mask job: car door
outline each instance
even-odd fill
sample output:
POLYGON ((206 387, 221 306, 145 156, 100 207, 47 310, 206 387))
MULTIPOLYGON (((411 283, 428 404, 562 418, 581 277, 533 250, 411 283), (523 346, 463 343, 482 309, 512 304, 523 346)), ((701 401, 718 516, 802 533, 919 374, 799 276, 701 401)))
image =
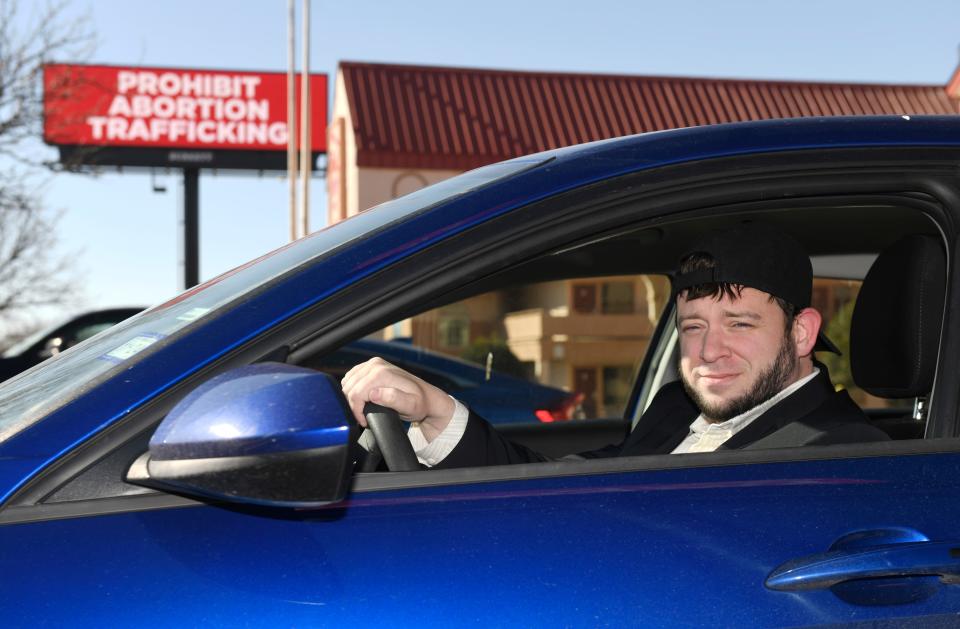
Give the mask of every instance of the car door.
MULTIPOLYGON (((278 510, 202 503, 129 485, 121 479, 130 462, 143 451, 159 410, 144 411, 137 435, 100 437, 101 455, 45 486, 40 484, 0 511, 0 568, 9 578, 0 592, 0 606, 15 625, 41 618, 50 624, 325 625, 459 625, 806 626, 949 623, 960 605, 960 587, 931 574, 951 567, 959 546, 955 524, 960 446, 955 438, 955 401, 948 390, 957 342, 947 313, 936 402, 929 413, 927 440, 803 448, 553 462, 514 466, 357 475, 347 501, 316 510, 278 510), (892 560, 877 544, 902 547, 897 575, 862 572, 864 565, 892 560), (771 580, 784 565, 809 569, 801 585, 771 580), (835 577, 851 580, 851 587, 833 587, 835 577), (831 566, 822 562, 839 558, 852 561, 831 566)), ((644 240, 652 252, 667 237, 673 204, 659 199, 656 212, 602 210, 603 191, 592 190, 595 211, 544 217, 543 208, 472 233, 478 252, 492 258, 481 271, 464 270, 462 241, 443 244, 322 305, 327 317, 351 311, 352 334, 378 328, 410 312, 410 301, 377 302, 401 276, 431 263, 457 261, 471 283, 512 271, 536 247, 538 256, 605 234, 619 223, 653 239, 647 228, 663 231, 662 241, 644 240), (509 253, 491 248, 508 227, 516 231, 509 253), (545 237, 547 218, 555 231, 545 237)), ((756 182, 758 163, 717 165, 722 180, 709 194, 730 203, 731 165, 752 173, 738 200, 751 203, 785 189, 782 181, 756 182)), ((875 173, 865 180, 851 174, 860 162, 844 160, 841 180, 830 192, 865 193, 875 173)), ((821 184, 837 181, 826 155, 806 156, 824 172, 805 172, 805 180, 823 201, 821 184)), ((682 223, 692 230, 708 224, 719 206, 698 200, 682 223)), ((334 349, 337 344, 320 332, 308 335, 290 356, 334 349)), ((463 277, 450 277, 408 300, 452 297, 463 277)), ((277 341, 267 335, 254 341, 248 355, 263 356, 277 341)), ((823 207, 826 214, 863 207, 863 197, 823 207)), ((646 183, 634 180, 616 186, 617 195, 646 183)), ((764 205, 761 209, 780 216, 789 208, 764 205)), ((804 188, 793 182, 789 202, 804 188)), ((802 220, 818 215, 814 201, 802 220)), ((957 211, 941 199, 944 216, 957 211)), ((902 170, 883 156, 884 169, 902 170)), ((700 167, 689 175, 703 185, 700 167)), ((794 154, 775 164, 798 163, 794 154)))
MULTIPOLYGON (((863 446, 860 458, 750 463, 744 453, 641 460, 532 466, 517 480, 517 470, 491 469, 443 473, 427 471, 359 479, 350 500, 320 511, 282 514, 189 504, 84 517, 12 522, 3 527, 3 566, 8 578, 0 596, 0 606, 13 622, 40 619, 52 625, 126 625, 160 620, 162 624, 276 625, 407 624, 547 625, 738 626, 823 625, 891 619, 947 620, 960 603, 958 589, 933 577, 867 582, 859 604, 849 602, 829 588, 777 592, 764 585, 774 566, 827 551, 841 539, 865 531, 885 531, 892 540, 956 544, 956 454, 915 453, 911 456, 884 456, 863 446), (918 601, 885 605, 885 590, 900 587, 918 601)), ((48 510, 64 505, 54 496, 48 510)))

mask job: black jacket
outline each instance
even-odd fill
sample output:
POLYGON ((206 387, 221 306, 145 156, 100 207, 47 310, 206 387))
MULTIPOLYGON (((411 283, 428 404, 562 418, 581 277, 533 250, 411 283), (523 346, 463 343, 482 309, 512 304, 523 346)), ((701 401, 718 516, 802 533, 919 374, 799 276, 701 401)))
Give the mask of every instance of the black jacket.
MULTIPOLYGON (((845 391, 835 392, 825 368, 821 368, 820 374, 783 400, 776 404, 723 444, 719 449, 753 449, 853 443, 887 440, 889 436, 869 423, 868 419, 845 391)), ((663 386, 624 442, 598 450, 579 454, 585 458, 594 458, 670 453, 688 436, 690 426, 700 413, 678 382, 663 386)), ((471 412, 464 435, 452 452, 436 468, 448 468, 547 461, 551 458, 502 438, 491 425, 477 415, 471 412)))

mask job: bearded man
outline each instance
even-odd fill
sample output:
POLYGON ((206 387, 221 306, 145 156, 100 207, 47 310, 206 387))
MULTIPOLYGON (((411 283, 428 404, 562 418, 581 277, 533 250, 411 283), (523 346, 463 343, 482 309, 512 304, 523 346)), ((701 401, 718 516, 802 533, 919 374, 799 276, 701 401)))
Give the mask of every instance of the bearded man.
MULTIPOLYGON (((672 285, 680 347, 679 381, 663 386, 623 443, 573 456, 586 458, 819 445, 887 440, 887 435, 871 424, 845 391, 835 391, 824 366, 815 360, 814 351, 838 351, 820 332, 822 315, 811 306, 812 266, 807 253, 792 237, 769 226, 746 224, 708 237, 682 257, 672 285)), ((344 392, 357 420, 364 426, 363 405, 369 401, 395 409, 404 420, 414 423, 407 434, 422 465, 443 468, 545 461, 548 457, 502 438, 486 421, 437 388, 377 357, 353 368, 342 380, 344 392)))

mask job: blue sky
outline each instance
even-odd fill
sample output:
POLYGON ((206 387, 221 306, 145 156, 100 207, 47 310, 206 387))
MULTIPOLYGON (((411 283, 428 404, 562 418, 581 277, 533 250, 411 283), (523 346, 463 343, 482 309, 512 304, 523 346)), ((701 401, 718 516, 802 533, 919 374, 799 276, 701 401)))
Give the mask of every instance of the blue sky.
MULTIPOLYGON (((879 0, 634 1, 488 0, 473 3, 444 0, 393 2, 312 0, 311 71, 329 73, 332 82, 338 60, 352 60, 517 69, 608 73, 898 83, 945 84, 957 65, 960 42, 960 0, 917 0, 908 3, 879 0)), ((56 175, 42 188, 47 207, 63 212, 59 227, 60 250, 71 258, 76 277, 82 280, 83 301, 75 309, 157 303, 180 291, 180 175, 175 171, 155 174, 167 193, 154 193, 149 172, 104 173, 98 176, 56 175)), ((85 61, 111 64, 286 71, 286 0, 166 0, 162 3, 101 0, 68 2, 69 15, 88 15, 99 40, 95 54, 85 61)), ((207 279, 285 243, 289 234, 286 181, 276 174, 261 176, 223 172, 202 175, 200 185, 201 239, 200 279, 207 279)), ((317 178, 312 186, 312 230, 324 227, 326 212, 325 184, 317 178)))

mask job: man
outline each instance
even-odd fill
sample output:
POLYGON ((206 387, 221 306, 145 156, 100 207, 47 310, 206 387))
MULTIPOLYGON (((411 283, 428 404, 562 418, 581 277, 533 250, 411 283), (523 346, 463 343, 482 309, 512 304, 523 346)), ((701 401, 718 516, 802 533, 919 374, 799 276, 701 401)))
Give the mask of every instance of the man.
MULTIPOLYGON (((706 238, 682 258, 673 286, 680 346, 679 381, 662 387, 625 442, 578 456, 585 458, 713 451, 717 449, 770 448, 886 440, 886 434, 873 426, 844 390, 836 393, 823 366, 814 360, 814 350, 837 350, 820 332, 822 315, 810 306, 813 270, 808 256, 793 238, 771 227, 748 224, 706 238)), ((343 377, 343 390, 358 421, 365 426, 362 409, 367 400, 396 409, 402 418, 413 423, 408 435, 421 463, 433 467, 457 467, 542 461, 548 457, 502 438, 488 423, 437 388, 376 357, 354 368, 343 377)))

